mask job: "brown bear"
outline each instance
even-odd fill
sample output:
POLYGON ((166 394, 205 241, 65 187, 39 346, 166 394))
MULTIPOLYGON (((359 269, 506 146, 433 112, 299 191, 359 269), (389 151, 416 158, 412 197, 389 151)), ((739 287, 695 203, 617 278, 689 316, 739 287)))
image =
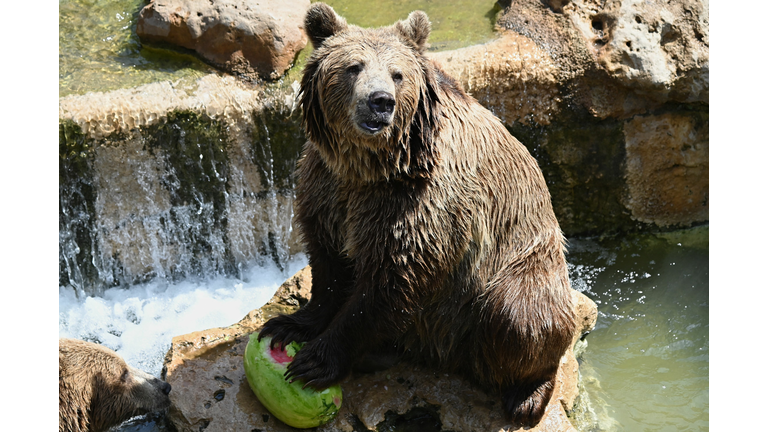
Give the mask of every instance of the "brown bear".
POLYGON ((392 353, 447 371, 458 372, 487 389, 500 393, 509 420, 529 426, 538 423, 552 394, 558 363, 570 344, 575 323, 562 234, 552 208, 550 196, 537 162, 497 119, 424 55, 431 26, 425 13, 417 11, 392 26, 368 30, 348 24, 324 3, 312 3, 304 24, 314 49, 302 77, 300 98, 307 141, 297 166, 295 216, 311 266, 313 283, 311 301, 292 315, 277 316, 266 323, 259 336, 272 335, 272 344, 307 341, 289 367, 285 377, 319 389, 340 382, 360 358, 392 353))
POLYGON ((162 410, 170 406, 169 394, 172 388, 169 384, 130 366, 116 352, 97 344, 75 339, 59 339, 59 432, 92 432, 105 430, 134 416, 162 410))

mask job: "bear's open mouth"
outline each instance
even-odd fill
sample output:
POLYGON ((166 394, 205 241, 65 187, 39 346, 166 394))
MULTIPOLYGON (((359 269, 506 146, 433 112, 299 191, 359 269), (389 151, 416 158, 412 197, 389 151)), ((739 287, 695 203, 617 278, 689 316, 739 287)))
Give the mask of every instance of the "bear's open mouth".
POLYGON ((374 133, 378 132, 388 125, 388 123, 374 120, 369 120, 371 121, 366 121, 360 122, 360 125, 363 130, 370 133, 374 133))

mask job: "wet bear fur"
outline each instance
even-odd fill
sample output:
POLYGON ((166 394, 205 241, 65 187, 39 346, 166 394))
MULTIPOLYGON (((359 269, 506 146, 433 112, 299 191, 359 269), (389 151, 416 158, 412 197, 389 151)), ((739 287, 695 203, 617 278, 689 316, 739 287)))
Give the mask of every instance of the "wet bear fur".
POLYGON ((132 417, 165 409, 170 406, 169 394, 171 390, 170 385, 142 371, 131 367, 115 352, 103 346, 97 344, 75 339, 59 339, 59 432, 89 432, 103 431, 132 417))
POLYGON ((307 342, 288 368, 287 379, 299 379, 318 390, 341 381, 359 359, 395 350, 398 355, 446 371, 457 372, 502 397, 505 412, 513 422, 528 425, 539 423, 552 394, 558 363, 570 344, 575 325, 562 233, 554 214, 545 181, 535 160, 494 115, 467 94, 433 62, 424 57, 431 26, 425 13, 417 11, 392 26, 369 30, 349 25, 326 4, 312 4, 304 24, 315 49, 305 68, 300 95, 307 141, 297 167, 295 218, 312 269, 312 300, 294 314, 275 317, 267 322, 259 335, 273 335, 273 343, 307 342))

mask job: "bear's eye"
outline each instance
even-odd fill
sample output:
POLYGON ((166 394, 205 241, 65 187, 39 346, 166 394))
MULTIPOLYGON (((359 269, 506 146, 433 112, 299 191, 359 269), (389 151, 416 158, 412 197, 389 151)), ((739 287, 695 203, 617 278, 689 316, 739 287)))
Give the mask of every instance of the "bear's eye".
POLYGON ((392 78, 397 85, 403 81, 403 77, 402 73, 398 72, 394 72, 392 75, 392 78))
POLYGON ((354 64, 356 65, 349 66, 346 71, 348 74, 357 76, 361 71, 362 69, 362 65, 358 64, 354 64))
POLYGON ((120 378, 121 381, 123 382, 127 382, 129 378, 129 373, 128 369, 124 369, 120 378))

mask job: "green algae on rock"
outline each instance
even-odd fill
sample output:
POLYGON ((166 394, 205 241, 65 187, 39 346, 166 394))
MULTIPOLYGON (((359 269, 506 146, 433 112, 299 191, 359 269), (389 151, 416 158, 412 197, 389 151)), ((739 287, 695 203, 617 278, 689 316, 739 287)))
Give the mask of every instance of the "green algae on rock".
POLYGON ((95 212, 94 205, 96 193, 93 186, 91 164, 93 157, 93 142, 87 139, 78 125, 72 121, 64 120, 59 122, 59 285, 72 285, 80 289, 89 280, 98 279, 98 271, 93 263, 95 245, 90 236, 94 229, 95 212))
POLYGON ((226 201, 229 166, 227 158, 228 139, 225 127, 222 123, 190 111, 170 112, 165 122, 150 127, 142 133, 150 152, 163 159, 165 166, 160 184, 170 193, 171 210, 169 223, 187 226, 185 243, 191 248, 189 259, 194 273, 199 268, 207 268, 217 273, 230 273, 234 271, 227 238, 225 234, 227 222, 226 201))
POLYGON ((59 97, 74 94, 83 94, 90 91, 106 91, 132 87, 157 81, 200 77, 215 70, 190 54, 142 46, 135 33, 136 21, 144 0, 122 0, 103 2, 96 2, 84 0, 60 0, 59 8, 59 97))
MULTIPOLYGON (((133 105, 104 112, 102 106, 87 110, 93 95, 65 98, 63 113, 72 116, 60 118, 60 286, 71 285, 90 293, 112 286, 133 284, 159 277, 169 279, 216 274, 236 275, 250 263, 271 259, 281 267, 290 256, 288 249, 292 236, 289 208, 292 204, 292 172, 304 141, 297 112, 284 105, 282 97, 270 98, 267 107, 242 107, 244 111, 233 112, 220 95, 260 105, 261 98, 248 90, 227 86, 213 103, 198 102, 195 95, 161 93, 156 96, 166 105, 182 107, 158 113, 152 105, 133 105), (85 133, 81 124, 91 129, 85 133)), ((121 100, 136 101, 131 94, 144 97, 158 86, 149 85, 123 96, 121 100)), ((230 81, 221 78, 219 87, 230 81)))

